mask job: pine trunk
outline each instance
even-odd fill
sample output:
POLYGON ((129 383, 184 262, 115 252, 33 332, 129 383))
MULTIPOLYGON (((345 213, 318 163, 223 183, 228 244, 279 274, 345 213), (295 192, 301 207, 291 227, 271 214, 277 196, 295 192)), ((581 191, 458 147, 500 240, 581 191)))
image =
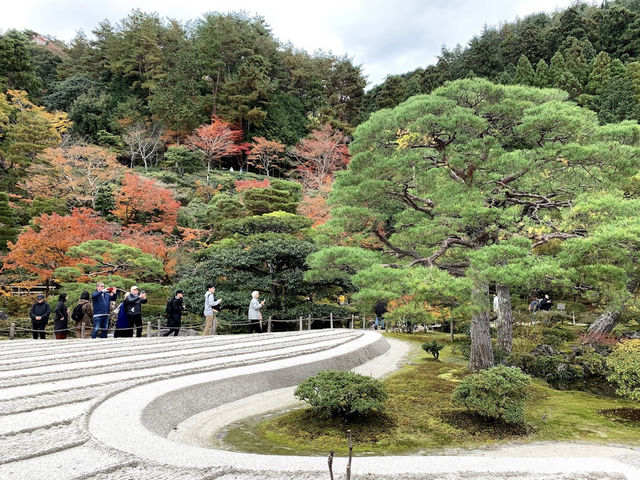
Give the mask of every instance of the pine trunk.
POLYGON ((497 348, 511 354, 513 339, 512 331, 513 329, 513 318, 510 297, 510 290, 508 286, 498 284, 496 287, 498 300, 497 319, 497 348))
POLYGON ((493 366, 493 351, 490 334, 490 328, 488 306, 488 287, 485 285, 473 288, 472 295, 472 302, 475 310, 471 322, 470 334, 471 336, 471 350, 469 368, 472 370, 479 370, 489 368, 493 366))
POLYGON ((601 314, 595 322, 589 327, 588 332, 588 337, 592 338, 599 335, 604 335, 608 334, 612 331, 616 324, 619 317, 620 317, 621 311, 613 311, 607 310, 601 314))

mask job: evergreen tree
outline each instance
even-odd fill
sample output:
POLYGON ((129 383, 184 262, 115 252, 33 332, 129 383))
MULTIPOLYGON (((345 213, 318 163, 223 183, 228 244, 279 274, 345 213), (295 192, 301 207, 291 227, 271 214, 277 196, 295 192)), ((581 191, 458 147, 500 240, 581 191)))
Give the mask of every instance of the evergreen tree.
POLYGON ((594 60, 588 83, 585 89, 587 93, 594 95, 599 95, 609 80, 611 73, 611 60, 609 56, 606 52, 599 52, 594 60))
POLYGON ((7 251, 8 247, 7 242, 15 242, 18 231, 15 221, 13 210, 9 205, 9 199, 8 194, 4 192, 0 192, 0 251, 7 251))
POLYGON ((517 65, 514 79, 514 83, 524 85, 533 86, 535 82, 535 73, 529 60, 525 55, 521 55, 518 61, 517 65))
POLYGON ((551 86, 552 82, 552 78, 549 71, 549 68, 545 60, 541 59, 536 66, 536 70, 534 82, 535 86, 541 88, 546 88, 551 86))

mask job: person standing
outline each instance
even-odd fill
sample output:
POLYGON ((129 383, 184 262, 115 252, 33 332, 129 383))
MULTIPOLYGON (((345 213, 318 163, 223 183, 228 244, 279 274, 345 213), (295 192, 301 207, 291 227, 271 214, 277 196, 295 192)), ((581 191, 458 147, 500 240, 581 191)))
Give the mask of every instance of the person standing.
POLYGON ((83 291, 73 312, 72 318, 75 322, 76 338, 87 338, 91 327, 91 322, 93 314, 93 308, 90 299, 90 295, 88 291, 83 291), (84 336, 83 333, 83 324, 84 326, 84 336))
POLYGON ((543 299, 540 300, 539 306, 540 310, 545 311, 550 311, 553 303, 548 294, 545 294, 543 299))
POLYGON ((220 299, 216 300, 214 294, 215 290, 215 286, 211 284, 207 284, 207 291, 205 295, 204 311, 205 321, 204 335, 216 334, 217 328, 217 314, 219 311, 219 306, 222 300, 220 299))
POLYGON ((39 293, 36 297, 36 301, 31 308, 30 312, 30 316, 32 323, 32 331, 33 339, 45 339, 45 329, 51 312, 49 304, 45 300, 45 296, 39 293))
POLYGON ((379 300, 374 307, 374 312, 376 316, 374 323, 374 327, 377 331, 377 329, 380 324, 381 329, 385 330, 384 319, 384 315, 387 311, 387 305, 385 301, 379 300))
POLYGON ((163 334, 163 336, 168 336, 172 333, 177 337, 179 334, 181 323, 181 318, 183 311, 185 308, 183 304, 183 290, 178 290, 173 298, 169 300, 166 306, 167 321, 168 331, 163 334))
POLYGON ((249 333, 253 333, 255 331, 258 333, 262 333, 261 323, 262 317, 261 309, 263 308, 265 302, 264 300, 260 301, 258 300, 259 296, 259 291, 252 291, 252 299, 250 303, 248 311, 249 327, 249 333))
POLYGON ((532 316, 531 324, 535 324, 535 315, 539 308, 540 304, 540 303, 537 298, 534 297, 530 303, 528 309, 532 316))
POLYGON ((142 324, 141 305, 147 302, 146 292, 142 291, 140 292, 137 286, 132 286, 129 293, 127 293, 123 301, 123 306, 126 310, 130 327, 135 329, 136 333, 136 337, 142 337, 142 324))
POLYGON ((61 293, 58 298, 58 302, 55 309, 54 330, 54 334, 56 339, 67 339, 68 330, 69 312, 66 305, 67 295, 66 293, 61 293))
POLYGON ((116 287, 110 287, 106 289, 104 283, 100 282, 96 284, 96 291, 92 293, 93 321, 93 327, 91 335, 91 338, 95 339, 100 331, 100 338, 107 338, 110 314, 110 302, 117 299, 116 287))

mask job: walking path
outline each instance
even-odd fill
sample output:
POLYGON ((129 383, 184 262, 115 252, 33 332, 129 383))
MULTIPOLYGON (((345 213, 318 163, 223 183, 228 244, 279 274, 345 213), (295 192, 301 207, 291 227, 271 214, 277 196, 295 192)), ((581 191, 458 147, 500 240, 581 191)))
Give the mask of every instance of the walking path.
MULTIPOLYGON (((311 457, 254 455, 208 448, 208 437, 234 420, 291 404, 293 386, 322 369, 355 369, 361 373, 381 375, 394 369, 407 351, 406 343, 386 339, 376 333, 345 329, 338 329, 256 335, 56 341, 7 341, 0 343, 0 480, 160 479, 199 480, 318 479, 328 478, 325 457, 311 457)), ((560 444, 542 444, 476 451, 464 456, 354 457, 353 479, 548 479, 552 480, 615 479, 640 480, 640 452, 631 449, 560 444)), ((336 478, 342 478, 346 459, 335 458, 336 478)))

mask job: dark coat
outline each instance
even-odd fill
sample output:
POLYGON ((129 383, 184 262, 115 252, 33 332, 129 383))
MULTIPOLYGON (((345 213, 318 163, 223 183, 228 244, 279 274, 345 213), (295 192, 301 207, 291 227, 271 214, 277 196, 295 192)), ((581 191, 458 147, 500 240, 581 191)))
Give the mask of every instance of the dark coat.
POLYGON ((183 310, 183 299, 175 297, 168 301, 166 309, 167 319, 167 326, 171 328, 177 328, 181 326, 181 318, 183 310))
POLYGON ((378 302, 374 307, 374 311, 377 317, 379 318, 383 317, 386 312, 387 312, 386 303, 384 302, 378 302))
POLYGON ((137 315, 141 314, 141 304, 147 303, 147 299, 143 299, 138 295, 130 293, 125 296, 123 303, 125 308, 128 315, 137 315))
POLYGON ((59 301, 56 306, 55 312, 54 329, 57 333, 67 334, 66 330, 68 326, 69 315, 68 310, 64 302, 59 301), (64 329, 66 331, 60 331, 64 329))
POLYGON ((49 304, 46 301, 41 304, 37 302, 33 305, 30 311, 30 317, 32 321, 36 321, 36 317, 39 316, 41 317, 41 321, 46 323, 48 321, 51 311, 49 304))

